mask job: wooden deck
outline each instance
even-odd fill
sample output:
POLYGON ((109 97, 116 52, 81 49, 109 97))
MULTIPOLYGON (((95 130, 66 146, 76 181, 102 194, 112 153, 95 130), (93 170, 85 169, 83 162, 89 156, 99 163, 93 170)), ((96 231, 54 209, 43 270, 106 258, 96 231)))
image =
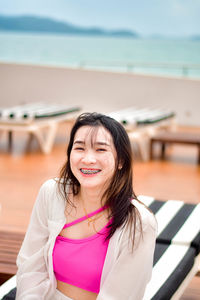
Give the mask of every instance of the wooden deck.
MULTIPOLYGON (((32 144, 32 149, 26 152, 26 141, 27 137, 19 133, 14 136, 14 143, 12 152, 8 154, 7 147, 7 135, 2 135, 0 141, 0 202, 1 206, 0 221, 0 231, 4 230, 12 232, 19 232, 24 233, 27 227, 32 207, 40 185, 47 179, 57 176, 62 165, 65 160, 66 145, 67 139, 66 137, 69 132, 69 127, 62 125, 57 135, 55 147, 52 152, 47 155, 41 153, 36 142, 32 144)), ((156 148, 155 151, 155 160, 147 162, 142 162, 136 161, 133 167, 134 179, 134 187, 136 194, 142 194, 156 197, 158 199, 164 200, 173 199, 182 200, 189 203, 199 203, 200 199, 200 166, 196 164, 197 150, 193 147, 182 145, 174 145, 166 149, 166 161, 161 161, 156 158, 156 148)), ((181 298, 181 300, 196 300, 200 299, 200 277, 195 277, 190 284, 181 298)), ((192 130, 200 133, 200 128, 192 130)))

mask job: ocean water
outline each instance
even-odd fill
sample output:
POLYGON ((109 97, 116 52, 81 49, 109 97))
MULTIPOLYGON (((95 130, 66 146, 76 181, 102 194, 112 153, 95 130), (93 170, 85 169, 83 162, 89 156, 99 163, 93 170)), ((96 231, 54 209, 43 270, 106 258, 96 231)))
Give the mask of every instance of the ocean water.
POLYGON ((78 68, 95 69, 107 71, 126 72, 133 72, 138 73, 180 77, 184 76, 200 79, 200 40, 185 40, 181 39, 177 40, 155 39, 137 39, 113 37, 102 37, 86 36, 30 33, 12 32, 0 32, 0 61, 5 62, 34 64, 78 68))

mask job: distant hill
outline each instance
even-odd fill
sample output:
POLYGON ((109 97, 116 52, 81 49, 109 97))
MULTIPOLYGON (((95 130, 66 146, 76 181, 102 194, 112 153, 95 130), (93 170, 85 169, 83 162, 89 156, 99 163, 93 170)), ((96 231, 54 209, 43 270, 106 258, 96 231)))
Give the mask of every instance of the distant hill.
POLYGON ((101 28, 95 27, 91 27, 87 28, 73 25, 69 23, 65 22, 57 21, 50 18, 33 16, 29 15, 19 16, 10 16, 0 15, 0 30, 32 32, 58 33, 65 34, 93 35, 98 36, 114 36, 127 37, 136 38, 140 36, 136 33, 128 30, 105 30, 101 28))
POLYGON ((199 41, 200 39, 200 35, 194 35, 190 38, 193 40, 195 40, 199 41))

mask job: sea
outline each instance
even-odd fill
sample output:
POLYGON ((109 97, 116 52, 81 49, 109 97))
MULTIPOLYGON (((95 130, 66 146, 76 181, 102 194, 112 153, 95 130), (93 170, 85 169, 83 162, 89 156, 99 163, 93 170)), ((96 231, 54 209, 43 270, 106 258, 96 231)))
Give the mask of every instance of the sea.
POLYGON ((142 38, 137 39, 121 37, 95 36, 70 35, 35 33, 31 33, 4 31, 0 31, 0 62, 40 65, 63 67, 91 69, 112 72, 126 72, 140 74, 146 74, 173 77, 184 77, 200 79, 200 40, 184 39, 142 38))

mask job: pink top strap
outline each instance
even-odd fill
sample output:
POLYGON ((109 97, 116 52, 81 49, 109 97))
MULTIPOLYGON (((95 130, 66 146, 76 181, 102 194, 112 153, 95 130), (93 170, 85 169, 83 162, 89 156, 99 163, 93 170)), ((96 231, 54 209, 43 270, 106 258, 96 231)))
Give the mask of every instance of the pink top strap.
POLYGON ((78 219, 64 225, 63 228, 64 229, 71 226, 76 224, 80 222, 86 220, 84 219, 88 219, 88 217, 91 217, 104 210, 109 206, 106 205, 90 213, 89 214, 82 217, 78 219))

